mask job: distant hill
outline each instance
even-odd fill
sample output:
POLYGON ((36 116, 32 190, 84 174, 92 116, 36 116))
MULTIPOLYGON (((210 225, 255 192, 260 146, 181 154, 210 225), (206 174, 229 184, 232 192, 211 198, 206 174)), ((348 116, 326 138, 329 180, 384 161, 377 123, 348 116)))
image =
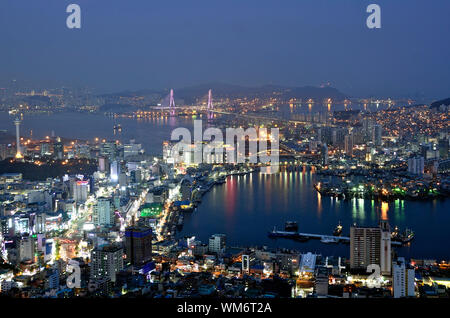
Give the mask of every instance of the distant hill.
POLYGON ((99 109, 100 112, 108 112, 120 114, 121 113, 133 112, 139 109, 137 108, 139 107, 127 104, 103 104, 99 109))
POLYGON ((213 98, 248 98, 246 99, 259 98, 263 99, 276 96, 283 100, 288 100, 292 98, 301 99, 308 99, 310 98, 318 100, 326 98, 331 98, 334 100, 341 101, 348 97, 347 95, 331 87, 326 87, 324 88, 308 86, 302 87, 291 87, 272 85, 267 85, 256 87, 246 87, 221 83, 212 83, 177 89, 175 91, 175 97, 185 100, 187 104, 194 103, 200 99, 204 98, 210 88, 213 92, 213 98))
POLYGON ((33 95, 35 96, 28 96, 23 98, 24 102, 25 102, 31 106, 49 106, 51 103, 51 101, 49 97, 47 96, 37 95, 33 95))
MULTIPOLYGON (((222 98, 228 98, 232 99, 241 98, 251 99, 255 98, 266 99, 275 96, 281 100, 288 100, 292 98, 305 100, 311 98, 317 100, 321 100, 326 98, 330 98, 334 101, 342 101, 349 96, 332 87, 315 87, 311 86, 299 87, 293 87, 273 85, 267 85, 255 87, 248 87, 223 83, 207 83, 193 86, 174 89, 174 96, 176 100, 181 100, 187 104, 194 104, 206 98, 209 89, 212 89, 213 99, 222 98)), ((132 92, 128 91, 113 94, 101 95, 112 101, 118 100, 118 97, 149 96, 161 100, 169 94, 169 89, 160 91, 147 89, 149 90, 141 90, 132 92)), ((105 109, 112 106, 108 105, 105 109)))
POLYGON ((439 100, 434 102, 430 105, 430 108, 438 108, 442 105, 446 105, 446 106, 450 105, 450 98, 446 98, 448 99, 439 100))

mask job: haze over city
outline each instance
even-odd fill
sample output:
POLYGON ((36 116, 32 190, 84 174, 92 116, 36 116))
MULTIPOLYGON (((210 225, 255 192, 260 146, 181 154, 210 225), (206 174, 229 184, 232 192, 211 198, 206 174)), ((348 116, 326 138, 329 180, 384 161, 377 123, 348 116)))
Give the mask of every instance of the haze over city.
POLYGON ((382 9, 382 28, 371 30, 364 25, 368 15, 365 10, 370 1, 330 0, 308 1, 288 0, 281 3, 273 0, 189 1, 135 1, 131 4, 116 0, 105 2, 80 0, 76 2, 82 9, 82 27, 78 30, 70 30, 64 25, 68 14, 64 11, 71 1, 23 1, 5 0, 0 3, 0 36, 2 43, 0 54, 1 82, 5 83, 13 79, 32 82, 37 86, 47 83, 54 86, 69 85, 81 85, 96 88, 103 92, 144 89, 178 88, 211 82, 219 82, 249 86, 272 84, 288 86, 317 86, 326 83, 353 97, 396 97, 413 96, 417 98, 436 99, 447 97, 450 80, 450 43, 442 34, 450 30, 448 15, 450 4, 447 0, 434 0, 432 6, 421 0, 377 1, 382 9))

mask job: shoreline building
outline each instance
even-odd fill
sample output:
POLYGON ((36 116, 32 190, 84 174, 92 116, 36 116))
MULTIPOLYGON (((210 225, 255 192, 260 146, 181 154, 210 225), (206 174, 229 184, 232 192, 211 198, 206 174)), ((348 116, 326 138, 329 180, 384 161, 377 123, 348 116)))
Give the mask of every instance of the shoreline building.
POLYGON ((77 180, 79 181, 75 181, 73 189, 73 199, 78 203, 83 203, 87 201, 89 190, 89 181, 83 181, 77 180))
POLYGON ((366 227, 352 226, 350 229, 350 265, 351 269, 367 269, 367 266, 374 264, 379 265, 381 270, 381 275, 391 275, 391 234, 389 225, 387 221, 382 220, 379 227, 366 227))
POLYGON ((208 248, 209 252, 215 253, 219 254, 224 252, 226 245, 226 235, 224 234, 213 234, 209 239, 209 243, 208 248))
POLYGON ((409 297, 415 297, 415 269, 407 265, 403 257, 399 257, 393 264, 393 294, 394 298, 409 297))

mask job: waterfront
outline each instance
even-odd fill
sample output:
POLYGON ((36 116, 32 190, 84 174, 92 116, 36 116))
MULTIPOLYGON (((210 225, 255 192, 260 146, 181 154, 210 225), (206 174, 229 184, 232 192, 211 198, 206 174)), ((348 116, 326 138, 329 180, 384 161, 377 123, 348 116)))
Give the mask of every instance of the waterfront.
MULTIPOLYGON (((148 154, 161 156, 162 150, 162 142, 165 140, 170 140, 170 135, 172 130, 178 127, 192 128, 194 118, 157 117, 159 118, 144 118, 140 119, 121 117, 115 118, 106 116, 102 114, 92 114, 73 112, 61 112, 63 113, 45 114, 28 114, 23 117, 22 128, 22 136, 26 138, 30 137, 31 131, 34 138, 44 138, 51 135, 53 130, 55 135, 65 138, 80 139, 92 141, 95 137, 108 140, 118 140, 124 143, 128 143, 131 139, 135 139, 137 143, 141 143, 148 154), (122 128, 121 132, 114 131, 114 126, 120 124, 122 128)), ((0 115, 0 127, 7 130, 10 135, 14 134, 15 130, 13 122, 14 116, 9 116, 6 112, 0 115)))
MULTIPOLYGON (((193 235, 205 242, 212 233, 226 233, 229 245, 263 245, 293 248, 306 252, 313 251, 327 255, 348 255, 349 245, 325 244, 315 240, 303 243, 282 239, 274 240, 267 238, 267 232, 276 227, 282 230, 285 221, 291 220, 299 222, 299 230, 303 232, 323 234, 331 234, 340 220, 344 228, 343 234, 348 235, 350 225, 355 222, 361 225, 373 226, 377 224, 381 216, 388 217, 392 226, 398 225, 401 229, 410 228, 415 231, 416 237, 410 247, 402 247, 399 254, 406 257, 448 259, 450 255, 450 248, 443 244, 450 239, 450 233, 445 229, 450 220, 450 200, 438 200, 423 202, 398 200, 389 204, 367 200, 357 199, 346 201, 321 196, 314 189, 315 173, 306 168, 301 172, 281 173, 277 175, 263 175, 256 173, 249 175, 228 177, 226 184, 215 186, 203 197, 203 201, 193 213, 185 217, 184 226, 178 237, 193 235)), ((170 132, 177 127, 192 127, 194 118, 182 118, 168 117, 148 119, 112 118, 99 114, 75 113, 57 113, 49 115, 25 115, 22 124, 24 137, 28 137, 32 129, 34 138, 42 138, 54 131, 56 136, 93 140, 93 136, 108 139, 116 139, 127 143, 132 137, 144 147, 147 153, 161 156, 162 148, 162 141, 170 138, 170 132), (114 134, 113 126, 121 123, 122 129, 121 134, 114 134)), ((0 117, 0 125, 10 133, 14 131, 12 117, 4 113, 0 117)))
POLYGON ((446 230, 450 220, 450 200, 438 200, 423 202, 398 200, 391 203, 385 203, 362 199, 342 200, 322 196, 314 190, 315 172, 305 167, 301 172, 285 172, 275 175, 267 175, 256 173, 243 176, 229 176, 225 185, 217 185, 203 197, 203 201, 194 213, 185 217, 185 224, 178 236, 193 235, 205 242, 212 233, 225 233, 230 246, 263 245, 278 247, 294 248, 304 252, 317 252, 326 255, 344 255, 348 257, 350 246, 343 244, 324 244, 317 240, 312 240, 302 243, 284 239, 269 239, 266 233, 276 227, 283 230, 285 221, 297 221, 301 232, 331 235, 339 220, 344 227, 343 234, 348 235, 350 225, 355 222, 359 225, 376 226, 381 218, 387 218, 392 226, 397 226, 401 229, 410 228, 415 231, 416 237, 410 245, 398 249, 399 255, 414 258, 448 259, 450 255, 450 248, 444 244, 450 239, 450 233, 446 230))

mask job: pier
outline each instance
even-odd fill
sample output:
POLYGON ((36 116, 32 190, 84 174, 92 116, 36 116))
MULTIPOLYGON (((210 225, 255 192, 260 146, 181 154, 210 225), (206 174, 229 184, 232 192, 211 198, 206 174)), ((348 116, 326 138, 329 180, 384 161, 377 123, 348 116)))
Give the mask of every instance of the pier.
MULTIPOLYGON (((297 240, 304 241, 311 239, 319 239, 327 243, 350 243, 350 237, 342 236, 338 236, 318 234, 304 233, 296 232, 278 231, 274 229, 274 230, 268 233, 268 236, 272 238, 284 238, 297 240)), ((397 246, 401 246, 402 244, 401 242, 391 241, 391 245, 397 246)))

